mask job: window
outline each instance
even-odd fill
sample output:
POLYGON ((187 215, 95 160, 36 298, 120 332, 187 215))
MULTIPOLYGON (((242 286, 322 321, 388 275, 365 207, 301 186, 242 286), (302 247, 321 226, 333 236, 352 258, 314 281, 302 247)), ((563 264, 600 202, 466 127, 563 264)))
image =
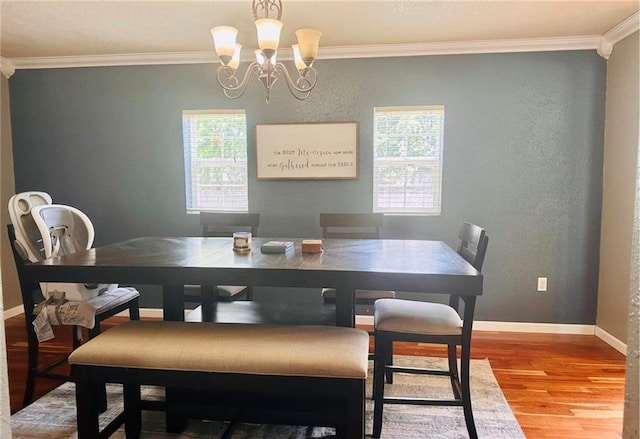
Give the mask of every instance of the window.
POLYGON ((444 115, 444 106, 425 106, 423 107, 382 107, 374 108, 374 153, 373 176, 373 212, 401 213, 441 214, 441 185, 444 115))
POLYGON ((186 201, 187 213, 196 213, 200 211, 248 211, 246 118, 244 110, 229 110, 225 111, 183 111, 183 136, 185 171, 186 201))

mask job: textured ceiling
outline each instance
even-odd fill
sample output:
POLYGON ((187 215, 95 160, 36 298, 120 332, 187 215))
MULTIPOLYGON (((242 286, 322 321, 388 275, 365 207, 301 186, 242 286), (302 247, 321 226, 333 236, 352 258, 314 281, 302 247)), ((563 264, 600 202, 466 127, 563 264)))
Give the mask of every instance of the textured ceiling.
MULTIPOLYGON (((311 27, 322 31, 321 47, 334 47, 410 43, 489 40, 601 35, 639 10, 639 0, 619 1, 584 1, 576 0, 554 1, 352 1, 284 0, 282 20, 284 24, 281 46, 293 44, 295 30, 302 27, 311 27)), ((212 50, 209 28, 225 24, 239 28, 239 42, 248 49, 256 46, 250 0, 212 1, 2 1, 0 5, 1 27, 1 56, 9 58, 207 51, 212 50)))

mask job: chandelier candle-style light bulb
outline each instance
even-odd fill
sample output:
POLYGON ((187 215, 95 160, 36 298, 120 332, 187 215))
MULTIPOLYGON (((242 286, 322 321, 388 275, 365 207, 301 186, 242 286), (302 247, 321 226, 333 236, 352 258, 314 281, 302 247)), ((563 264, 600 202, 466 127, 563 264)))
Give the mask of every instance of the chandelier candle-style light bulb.
POLYGON ((264 63, 265 59, 263 55, 261 50, 257 49, 254 52, 256 58, 256 62, 260 65, 262 66, 264 63))
POLYGON ((241 45, 236 43, 237 29, 230 26, 218 26, 211 29, 216 53, 221 63, 217 70, 216 79, 223 89, 225 96, 234 99, 243 95, 248 85, 251 76, 255 76, 264 86, 266 93, 266 101, 269 102, 271 89, 279 77, 281 82, 285 82, 290 92, 295 98, 302 100, 306 99, 317 84, 317 72, 313 66, 313 62, 317 57, 321 32, 313 29, 299 29, 296 33, 298 44, 292 46, 294 62, 297 72, 297 78, 293 79, 284 63, 276 61, 280 39, 280 35, 283 24, 280 20, 282 12, 282 0, 253 0, 253 15, 256 27, 259 50, 255 50, 256 61, 250 63, 243 75, 236 76, 240 61, 241 45))
MULTIPOLYGON (((258 49, 254 51, 254 53, 256 58, 256 62, 261 66, 264 68, 266 67, 265 62, 266 59, 261 50, 258 49)), ((271 63, 273 67, 278 62, 276 61, 277 55, 277 51, 271 58, 271 63)))
POLYGON ((232 58, 227 65, 235 71, 238 67, 240 62, 240 58, 242 46, 241 44, 236 44, 236 47, 233 55, 232 58))
POLYGON ((294 58, 294 63, 299 72, 300 71, 307 67, 302 58, 300 54, 299 45, 295 44, 296 45, 292 45, 292 49, 294 58))

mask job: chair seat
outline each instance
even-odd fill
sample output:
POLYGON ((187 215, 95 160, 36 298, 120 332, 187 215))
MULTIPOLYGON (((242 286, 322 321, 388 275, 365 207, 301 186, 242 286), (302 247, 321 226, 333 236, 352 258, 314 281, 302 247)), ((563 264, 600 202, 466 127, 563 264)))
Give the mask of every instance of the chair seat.
MULTIPOLYGON (((225 302, 236 300, 236 296, 243 294, 247 290, 247 286, 239 286, 221 285, 217 285, 218 301, 225 302)), ((201 285, 185 285, 185 295, 188 297, 192 296, 195 297, 200 297, 201 291, 201 285)))
MULTIPOLYGON (((222 323, 282 324, 297 325, 322 325, 335 326, 335 307, 329 304, 317 303, 287 302, 231 301, 217 304, 216 311, 212 318, 213 322, 222 323)), ((197 307, 185 317, 185 321, 192 322, 202 322, 202 307, 197 307)))
POLYGON ((463 322, 457 312, 451 306, 444 304, 398 299, 380 299, 375 304, 375 329, 383 331, 430 335, 461 335, 463 322))
POLYGON ((140 296, 139 292, 135 289, 131 287, 120 287, 112 291, 102 294, 89 301, 96 306, 96 314, 99 315, 107 312, 135 298, 140 296))
MULTIPOLYGON (((84 302, 91 305, 95 310, 96 315, 102 314, 127 302, 130 300, 140 296, 139 292, 135 289, 131 287, 120 287, 112 291, 103 293, 91 299, 84 302)), ((33 313, 37 315, 40 312, 46 301, 41 301, 34 309, 33 313)))
MULTIPOLYGON (((396 294, 395 291, 379 290, 355 290, 355 299, 357 304, 372 304, 376 301, 383 298, 395 298, 396 294)), ((336 290, 332 288, 324 288, 322 291, 322 296, 325 302, 330 303, 335 303, 336 297, 336 290)))
MULTIPOLYGON (((106 314, 140 296, 139 292, 135 289, 130 287, 120 287, 113 290, 105 292, 91 299, 84 301, 68 301, 58 304, 54 303, 48 304, 47 309, 50 325, 76 325, 85 327, 90 329, 94 328, 96 316, 106 314)), ((33 308, 33 315, 38 315, 42 310, 47 301, 43 301, 33 308)))
POLYGON ((219 298, 223 300, 226 298, 232 298, 237 295, 245 291, 247 287, 244 286, 217 285, 218 292, 219 298))

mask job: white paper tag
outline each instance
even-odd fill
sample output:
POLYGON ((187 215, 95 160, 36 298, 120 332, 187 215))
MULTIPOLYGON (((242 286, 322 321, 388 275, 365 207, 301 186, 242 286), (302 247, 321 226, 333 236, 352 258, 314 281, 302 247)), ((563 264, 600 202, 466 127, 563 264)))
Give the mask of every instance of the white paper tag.
POLYGON ((48 318, 47 309, 48 307, 44 306, 38 316, 34 319, 33 324, 39 342, 42 342, 53 339, 55 337, 51 326, 48 318))

